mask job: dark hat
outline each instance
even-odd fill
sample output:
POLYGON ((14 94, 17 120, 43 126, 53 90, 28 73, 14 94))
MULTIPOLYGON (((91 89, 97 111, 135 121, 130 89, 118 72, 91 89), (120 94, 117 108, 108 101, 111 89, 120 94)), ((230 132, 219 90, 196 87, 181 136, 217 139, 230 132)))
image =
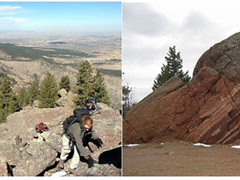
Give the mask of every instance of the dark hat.
POLYGON ((90 99, 86 99, 85 102, 85 104, 89 103, 93 103, 92 102, 90 99))

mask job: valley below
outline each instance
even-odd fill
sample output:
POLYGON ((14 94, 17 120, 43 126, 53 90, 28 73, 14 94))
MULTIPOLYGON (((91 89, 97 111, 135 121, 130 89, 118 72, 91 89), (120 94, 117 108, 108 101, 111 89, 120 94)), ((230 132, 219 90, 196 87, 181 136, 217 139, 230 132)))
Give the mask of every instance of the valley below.
POLYGON ((66 35, 60 34, 37 34, 33 32, 0 32, 0 72, 6 73, 17 82, 14 87, 14 91, 17 91, 21 87, 27 86, 32 79, 35 72, 41 82, 44 76, 47 71, 54 75, 58 84, 62 76, 69 76, 71 86, 75 85, 76 79, 75 75, 78 71, 77 68, 80 62, 87 60, 91 63, 94 73, 99 69, 103 75, 108 93, 110 97, 111 105, 114 109, 121 109, 121 73, 122 63, 121 40, 121 34, 100 34, 96 35, 76 34, 70 34, 66 35))

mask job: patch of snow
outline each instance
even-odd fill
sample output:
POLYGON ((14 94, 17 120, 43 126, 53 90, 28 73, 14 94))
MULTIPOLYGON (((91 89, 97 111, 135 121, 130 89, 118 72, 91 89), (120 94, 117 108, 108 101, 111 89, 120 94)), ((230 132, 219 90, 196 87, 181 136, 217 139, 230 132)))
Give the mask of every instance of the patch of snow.
POLYGON ((231 146, 231 148, 240 149, 240 145, 234 145, 236 146, 231 146))
POLYGON ((127 145, 124 146, 132 147, 139 146, 139 144, 129 144, 127 145))
POLYGON ((196 143, 192 145, 197 146, 212 147, 210 146, 212 145, 207 145, 202 143, 196 143))
POLYGON ((53 174, 52 173, 52 177, 59 177, 63 176, 67 174, 64 170, 57 172, 53 174))

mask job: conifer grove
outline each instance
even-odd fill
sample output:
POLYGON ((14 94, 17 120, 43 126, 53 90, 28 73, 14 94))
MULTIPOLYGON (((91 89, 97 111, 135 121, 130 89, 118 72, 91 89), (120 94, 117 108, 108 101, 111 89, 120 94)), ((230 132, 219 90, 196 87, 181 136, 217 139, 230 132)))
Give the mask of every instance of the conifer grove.
POLYGON ((84 106, 84 103, 87 98, 93 97, 97 99, 97 102, 101 102, 110 105, 110 99, 105 86, 104 79, 99 69, 94 73, 93 69, 91 65, 88 61, 82 61, 77 68, 78 72, 76 75, 76 82, 72 88, 70 85, 70 80, 68 76, 64 76, 63 75, 58 85, 55 78, 51 73, 47 71, 41 84, 36 74, 33 75, 32 80, 29 85, 18 90, 18 93, 14 93, 12 89, 13 86, 16 82, 5 74, 1 72, 0 81, 0 123, 6 122, 8 115, 15 112, 20 110, 27 105, 32 106, 34 101, 38 100, 39 104, 39 108, 52 108, 56 107, 55 102, 58 98, 58 91, 63 88, 69 93, 70 90, 77 94, 77 97, 73 100, 76 104, 75 108, 84 106))

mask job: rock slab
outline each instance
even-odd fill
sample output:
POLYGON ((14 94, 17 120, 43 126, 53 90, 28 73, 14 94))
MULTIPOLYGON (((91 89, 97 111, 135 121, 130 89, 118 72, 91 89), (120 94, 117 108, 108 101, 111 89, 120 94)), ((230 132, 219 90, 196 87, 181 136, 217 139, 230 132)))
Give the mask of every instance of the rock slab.
MULTIPOLYGON (((23 110, 12 114, 7 117, 7 123, 0 124, 0 129, 1 133, 0 140, 0 176, 50 176, 58 170, 57 166, 61 152, 61 135, 63 132, 62 122, 69 116, 73 114, 73 109, 68 107, 60 107, 56 108, 48 108, 44 109, 35 108, 23 110), (39 135, 36 131, 34 126, 43 121, 48 127, 50 130, 39 135)), ((118 111, 116 111, 106 105, 99 103, 98 105, 101 109, 101 114, 92 115, 94 127, 96 132, 103 142, 103 146, 99 149, 91 143, 89 145, 93 151, 92 156, 98 163, 93 168, 89 169, 87 163, 83 161, 79 161, 78 170, 75 175, 78 176, 121 176, 121 147, 118 142, 121 142, 122 122, 121 116, 118 111), (102 157, 106 153, 110 155, 104 158, 102 157), (119 149, 116 151, 113 149, 119 149)), ((68 160, 65 171, 70 175, 67 170, 69 164, 68 160)))
POLYGON ((194 70, 193 77, 187 85, 184 85, 179 78, 175 77, 172 78, 157 90, 149 95, 132 108, 127 115, 123 122, 123 140, 124 144, 150 142, 161 142, 167 140, 172 140, 177 139, 187 141, 211 144, 236 144, 240 142, 240 65, 240 33, 236 33, 230 37, 214 45, 201 56, 196 65, 194 70))

